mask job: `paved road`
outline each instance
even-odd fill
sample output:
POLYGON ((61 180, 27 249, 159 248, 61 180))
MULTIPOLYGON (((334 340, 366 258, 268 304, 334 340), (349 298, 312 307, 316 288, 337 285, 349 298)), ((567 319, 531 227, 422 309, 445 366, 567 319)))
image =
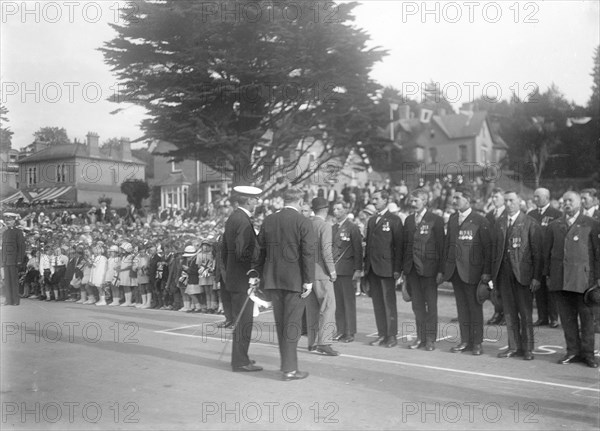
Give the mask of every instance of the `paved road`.
MULTIPOLYGON (((375 329, 370 298, 358 297, 359 334, 355 343, 334 346, 343 353, 338 357, 326 357, 307 352, 305 336, 300 342, 300 367, 312 374, 304 381, 280 382, 279 361, 271 312, 262 314, 257 320, 250 354, 266 370, 258 373, 231 373, 229 331, 218 331, 213 324, 223 317, 118 307, 103 307, 25 300, 20 307, 2 307, 2 352, 1 375, 2 429, 400 429, 597 429, 600 425, 600 372, 578 364, 559 366, 555 361, 564 354, 562 330, 543 328, 536 331, 536 360, 528 362, 517 359, 497 359, 496 354, 507 344, 504 327, 487 327, 483 357, 449 353, 459 329, 449 320, 456 315, 453 296, 441 294, 439 299, 440 329, 435 352, 415 351, 406 348, 414 332, 411 308, 398 297, 401 343, 393 350, 366 345, 375 329)), ((492 314, 491 304, 485 303, 486 318, 492 314)))

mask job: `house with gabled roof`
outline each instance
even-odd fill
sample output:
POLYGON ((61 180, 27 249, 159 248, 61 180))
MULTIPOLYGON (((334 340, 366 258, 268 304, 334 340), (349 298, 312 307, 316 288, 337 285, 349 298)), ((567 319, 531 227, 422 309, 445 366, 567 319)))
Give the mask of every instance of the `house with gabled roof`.
POLYGON ((21 155, 17 162, 19 166, 18 182, 19 186, 18 192, 4 199, 2 204, 13 203, 22 200, 29 203, 48 201, 63 201, 98 204, 98 198, 105 197, 112 199, 112 206, 118 207, 127 205, 126 196, 119 190, 124 181, 131 179, 145 180, 145 163, 131 155, 130 140, 123 139, 118 149, 99 147, 99 136, 91 132, 86 135, 87 140, 85 144, 81 143, 54 145, 48 145, 42 142, 36 142, 29 146, 29 151, 21 155))
POLYGON ((209 203, 228 194, 232 184, 231 176, 224 172, 220 172, 197 160, 186 159, 182 160, 176 160, 167 153, 176 149, 175 145, 166 141, 156 140, 151 143, 148 150, 153 156, 154 166, 154 179, 150 185, 160 189, 160 207, 165 208, 188 209, 191 203, 209 203))

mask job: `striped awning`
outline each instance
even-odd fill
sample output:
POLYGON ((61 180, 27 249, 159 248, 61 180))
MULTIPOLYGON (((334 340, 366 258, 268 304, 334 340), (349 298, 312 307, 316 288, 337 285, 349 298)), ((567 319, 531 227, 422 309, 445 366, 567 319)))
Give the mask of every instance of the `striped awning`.
POLYGON ((34 190, 28 191, 32 198, 32 202, 37 202, 47 200, 51 200, 56 199, 70 191, 74 186, 63 186, 61 187, 53 187, 34 190))
POLYGON ((1 201, 0 200, 0 204, 9 204, 17 202, 22 197, 25 201, 29 202, 29 201, 26 196, 21 192, 23 191, 17 191, 17 192, 7 197, 1 201))

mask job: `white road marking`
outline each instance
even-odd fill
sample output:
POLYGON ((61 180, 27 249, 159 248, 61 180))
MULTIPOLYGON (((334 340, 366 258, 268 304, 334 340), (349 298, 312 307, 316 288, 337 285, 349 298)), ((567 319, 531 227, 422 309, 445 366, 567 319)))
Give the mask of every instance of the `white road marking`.
MULTIPOLYGON (((410 367, 420 368, 453 373, 504 380, 542 385, 547 386, 571 389, 576 391, 600 393, 600 388, 592 387, 586 387, 550 382, 493 374, 436 366, 413 363, 401 361, 367 357, 343 353, 339 356, 366 361, 385 363, 410 367)), ((208 339, 229 342, 228 338, 226 339, 202 335, 184 334, 175 333, 170 331, 202 325, 191 325, 186 327, 155 331, 155 333, 161 333, 169 335, 174 335, 188 337, 208 339)), ((260 345, 278 349, 277 345, 253 341, 252 345, 260 345)))

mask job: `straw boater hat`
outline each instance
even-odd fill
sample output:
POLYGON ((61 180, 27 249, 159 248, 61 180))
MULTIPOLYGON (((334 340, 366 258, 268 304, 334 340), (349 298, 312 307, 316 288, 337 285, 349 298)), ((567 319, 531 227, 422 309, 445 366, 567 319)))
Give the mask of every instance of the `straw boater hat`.
POLYGON ((195 255, 196 254, 196 250, 193 245, 189 245, 185 247, 182 257, 191 257, 195 255))

